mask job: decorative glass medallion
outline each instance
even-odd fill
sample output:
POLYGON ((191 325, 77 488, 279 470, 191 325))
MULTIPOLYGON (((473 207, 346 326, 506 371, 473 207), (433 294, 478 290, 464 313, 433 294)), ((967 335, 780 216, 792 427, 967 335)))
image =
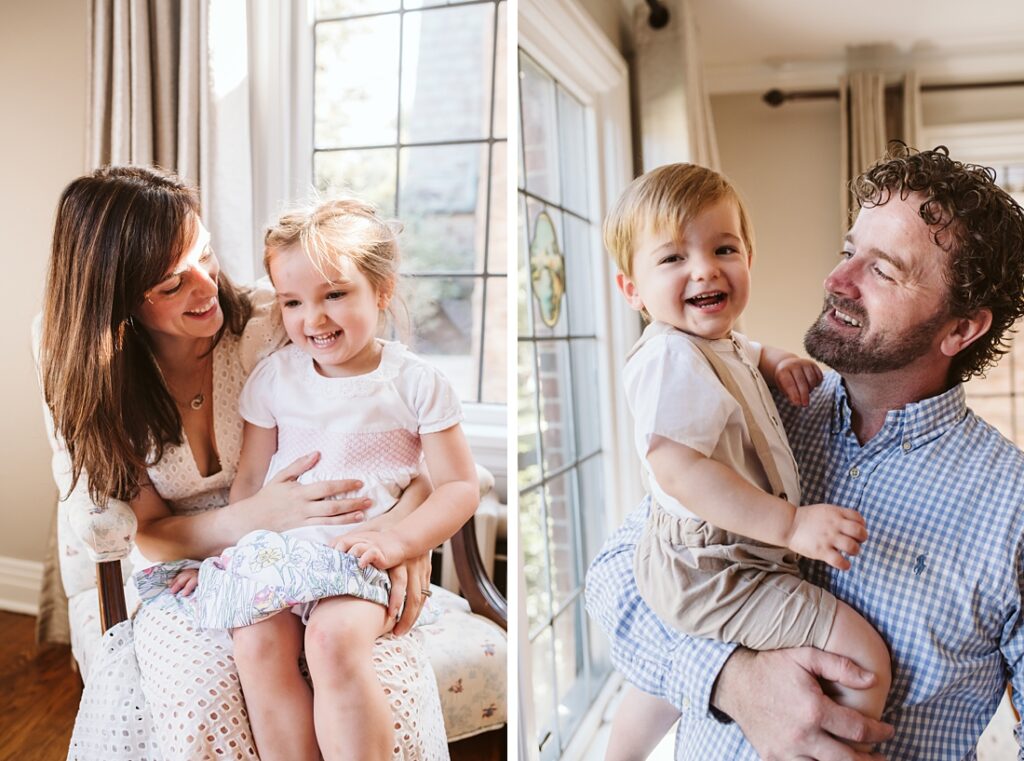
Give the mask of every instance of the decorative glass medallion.
POLYGON ((535 219, 533 239, 530 246, 530 262, 533 293, 539 305, 542 322, 552 329, 558 322, 560 316, 563 297, 565 293, 565 267, 564 258, 559 246, 556 229, 549 215, 542 210, 535 219))

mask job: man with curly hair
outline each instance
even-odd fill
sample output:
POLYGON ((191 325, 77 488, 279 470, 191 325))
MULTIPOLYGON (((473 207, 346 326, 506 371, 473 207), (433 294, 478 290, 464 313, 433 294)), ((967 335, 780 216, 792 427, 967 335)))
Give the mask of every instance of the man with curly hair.
POLYGON ((803 408, 792 407, 780 394, 776 399, 800 470, 804 503, 826 502, 854 508, 865 517, 869 537, 851 570, 841 574, 823 564, 806 564, 806 576, 853 606, 880 632, 892 652, 893 680, 883 724, 835 704, 821 688, 821 680, 861 689, 874 679, 850 660, 809 648, 756 652, 723 643, 689 638, 663 625, 638 596, 631 559, 649 507, 646 500, 596 557, 587 578, 587 609, 611 637, 613 662, 633 685, 674 705, 681 715, 676 744, 676 759, 814 758, 824 761, 877 758, 944 760, 970 757, 1010 678, 1019 710, 1024 683, 1024 454, 966 407, 962 382, 981 374, 1007 352, 1011 327, 1024 315, 1024 210, 995 184, 992 170, 951 161, 945 148, 917 153, 896 142, 883 160, 855 181, 853 189, 861 210, 845 239, 840 261, 826 279, 824 308, 805 338, 808 354, 833 368, 803 408), (853 749, 853 743, 878 744, 879 757, 853 749))

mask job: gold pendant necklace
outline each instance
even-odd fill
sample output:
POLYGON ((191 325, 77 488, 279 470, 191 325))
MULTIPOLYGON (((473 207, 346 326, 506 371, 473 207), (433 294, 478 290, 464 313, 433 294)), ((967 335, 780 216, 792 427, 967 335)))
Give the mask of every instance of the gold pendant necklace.
MULTIPOLYGON (((193 410, 200 410, 205 403, 206 397, 202 390, 205 385, 207 372, 212 366, 212 351, 209 358, 203 367, 200 373, 201 383, 200 390, 188 400, 187 405, 193 410)), ((184 406, 184 403, 178 402, 176 397, 172 397, 179 406, 184 406)))

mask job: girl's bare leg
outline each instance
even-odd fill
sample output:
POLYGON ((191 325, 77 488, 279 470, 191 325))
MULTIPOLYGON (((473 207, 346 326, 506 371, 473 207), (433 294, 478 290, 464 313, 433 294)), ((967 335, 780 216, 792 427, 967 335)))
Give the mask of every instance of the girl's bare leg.
POLYGON ((234 655, 258 752, 262 761, 318 761, 319 755, 313 720, 313 701, 310 689, 299 669, 299 659, 303 642, 303 626, 298 616, 286 611, 258 623, 233 630, 234 655))
POLYGON ((306 658, 314 686, 314 714, 317 739, 325 761, 358 758, 362 761, 389 761, 393 742, 392 718, 385 694, 373 666, 372 651, 375 640, 386 631, 386 607, 355 597, 337 597, 320 601, 310 616, 305 635, 306 658))
POLYGON ((642 761, 647 758, 675 722, 680 716, 678 709, 662 699, 650 695, 628 684, 622 700, 616 711, 612 725, 610 738, 604 761, 642 761))
MULTIPOLYGON (((865 715, 876 719, 881 717, 891 684, 891 665, 889 651, 884 641, 875 629, 859 614, 846 604, 839 601, 833 626, 824 649, 828 652, 839 654, 849 658, 863 668, 876 674, 876 682, 873 687, 862 690, 854 690, 832 685, 829 691, 840 704, 853 708, 865 715)), ((858 750, 870 750, 870 746, 854 744, 858 750)))

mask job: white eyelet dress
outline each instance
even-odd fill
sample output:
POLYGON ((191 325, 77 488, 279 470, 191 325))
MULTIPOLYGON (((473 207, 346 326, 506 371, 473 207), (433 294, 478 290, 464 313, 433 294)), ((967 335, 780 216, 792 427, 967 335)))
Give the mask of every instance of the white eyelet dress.
MULTIPOLYGON (((109 629, 87 679, 67 758, 79 761, 195 761, 257 758, 227 631, 195 629, 187 608, 177 599, 165 594, 166 599, 142 606, 132 619, 109 629)), ((214 351, 214 430, 223 469, 205 479, 198 472, 187 442, 167 450, 159 463, 149 469, 149 477, 174 514, 185 515, 225 506, 240 454, 242 423, 237 407, 244 382, 257 363, 285 342, 283 328, 270 289, 258 288, 252 294, 254 313, 241 337, 227 333, 214 351)), ((436 681, 417 632, 407 636, 379 638, 372 659, 392 709, 395 729, 393 759, 405 761, 432 761, 449 758, 436 681)))

